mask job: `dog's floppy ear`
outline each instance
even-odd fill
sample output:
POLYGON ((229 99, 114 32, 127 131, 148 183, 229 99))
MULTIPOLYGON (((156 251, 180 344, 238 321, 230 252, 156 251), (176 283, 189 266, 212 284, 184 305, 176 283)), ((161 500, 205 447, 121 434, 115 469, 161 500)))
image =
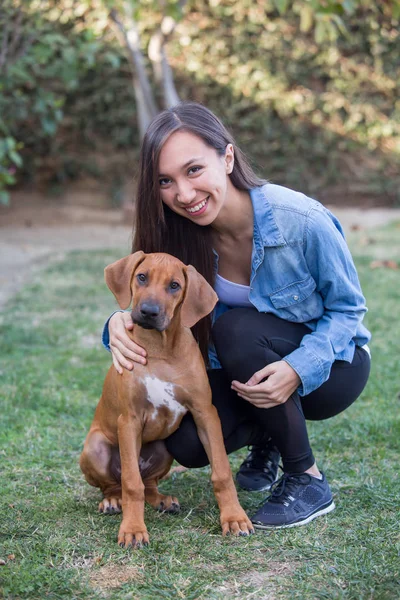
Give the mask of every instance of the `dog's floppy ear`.
POLYGON ((105 268, 105 280, 109 288, 116 298, 119 305, 123 309, 128 308, 131 302, 132 297, 131 284, 132 275, 138 266, 144 259, 146 255, 143 251, 139 251, 113 263, 105 268))
POLYGON ((182 324, 187 327, 192 327, 201 319, 210 313, 213 309, 218 300, 218 296, 202 275, 199 274, 193 266, 189 265, 186 269, 186 280, 187 284, 185 296, 182 306, 181 313, 182 324))

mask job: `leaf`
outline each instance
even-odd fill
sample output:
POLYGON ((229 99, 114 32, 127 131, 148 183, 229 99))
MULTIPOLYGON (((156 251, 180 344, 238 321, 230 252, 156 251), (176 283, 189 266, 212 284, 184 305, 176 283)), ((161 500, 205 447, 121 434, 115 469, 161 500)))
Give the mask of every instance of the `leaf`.
POLYGON ((60 34, 56 33, 47 33, 42 36, 41 40, 46 46, 53 47, 57 44, 63 45, 68 47, 70 43, 68 39, 64 36, 60 34))
POLYGON ((342 5, 342 6, 344 10, 348 15, 352 15, 355 12, 356 8, 356 2, 353 1, 355 0, 343 0, 342 5))
POLYGON ((342 19, 342 18, 337 15, 332 15, 331 18, 336 25, 341 34, 345 37, 348 36, 348 32, 346 28, 345 24, 342 19))
POLYGON ((15 63, 10 67, 9 72, 9 74, 18 81, 18 79, 24 83, 28 83, 34 85, 35 81, 35 78, 31 76, 28 72, 28 70, 21 66, 17 63, 15 63))
POLYGON ((22 165, 22 159, 20 155, 16 152, 14 150, 10 150, 8 154, 12 162, 19 167, 23 166, 22 165))
POLYGON ((117 53, 109 51, 106 51, 104 55, 105 58, 113 68, 117 69, 120 67, 121 61, 121 57, 117 53))
POLYGON ((7 186, 15 184, 16 181, 14 176, 10 173, 6 171, 2 170, 4 171, 1 174, 1 184, 7 186))
POLYGON ((301 8, 300 13, 300 30, 305 33, 311 30, 313 23, 313 12, 310 6, 305 5, 301 8))
POLYGON ((15 141, 12 137, 8 136, 5 140, 2 140, 4 147, 6 151, 7 152, 14 148, 15 146, 15 141))
POLYGON ((274 0, 274 4, 277 9, 282 16, 286 11, 287 11, 289 3, 289 0, 274 0))
POLYGON ((326 33, 325 23, 323 21, 319 20, 318 20, 316 24, 314 34, 315 40, 317 44, 320 44, 324 42, 327 36, 326 33))
POLYGON ((41 118, 41 123, 43 130, 47 135, 52 136, 55 134, 57 127, 56 121, 45 118, 41 118))
POLYGON ((177 4, 173 3, 175 4, 169 4, 166 8, 164 12, 166 16, 168 16, 175 20, 177 22, 178 22, 182 19, 183 13, 181 7, 177 4))
POLYGON ((0 190, 0 204, 5 206, 9 205, 9 194, 8 192, 4 190, 0 190))

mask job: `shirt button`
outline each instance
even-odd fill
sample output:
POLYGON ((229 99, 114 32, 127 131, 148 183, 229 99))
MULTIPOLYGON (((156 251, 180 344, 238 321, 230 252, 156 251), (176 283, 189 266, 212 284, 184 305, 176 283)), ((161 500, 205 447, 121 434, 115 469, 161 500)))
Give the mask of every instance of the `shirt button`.
POLYGON ((294 295, 293 298, 296 302, 299 298, 299 296, 298 295, 294 295))

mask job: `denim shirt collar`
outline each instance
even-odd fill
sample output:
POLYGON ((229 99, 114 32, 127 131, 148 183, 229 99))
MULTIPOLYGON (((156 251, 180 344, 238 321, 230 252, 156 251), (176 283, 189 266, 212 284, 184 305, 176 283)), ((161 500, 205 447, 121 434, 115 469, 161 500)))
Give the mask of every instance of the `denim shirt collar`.
POLYGON ((271 206, 268 200, 266 190, 268 184, 248 190, 252 201, 254 216, 254 239, 261 238, 263 247, 285 246, 286 244, 285 240, 276 223, 271 206))
MULTIPOLYGON (((285 246, 286 242, 276 223, 270 203, 267 197, 266 188, 268 184, 250 189, 249 192, 253 208, 254 219, 252 265, 252 277, 253 279, 257 266, 263 261, 264 252, 263 248, 268 247, 285 246)), ((213 249, 214 259, 214 277, 218 270, 218 261, 219 257, 215 249, 213 249)))

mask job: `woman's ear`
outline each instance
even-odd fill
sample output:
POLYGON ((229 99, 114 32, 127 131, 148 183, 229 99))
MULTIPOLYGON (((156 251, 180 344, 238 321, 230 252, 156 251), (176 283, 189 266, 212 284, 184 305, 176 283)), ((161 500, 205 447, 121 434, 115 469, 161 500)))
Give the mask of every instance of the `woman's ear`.
POLYGON ((233 173, 232 172, 234 164, 234 149, 232 144, 228 144, 226 148, 225 155, 225 160, 226 170, 227 174, 233 173))

